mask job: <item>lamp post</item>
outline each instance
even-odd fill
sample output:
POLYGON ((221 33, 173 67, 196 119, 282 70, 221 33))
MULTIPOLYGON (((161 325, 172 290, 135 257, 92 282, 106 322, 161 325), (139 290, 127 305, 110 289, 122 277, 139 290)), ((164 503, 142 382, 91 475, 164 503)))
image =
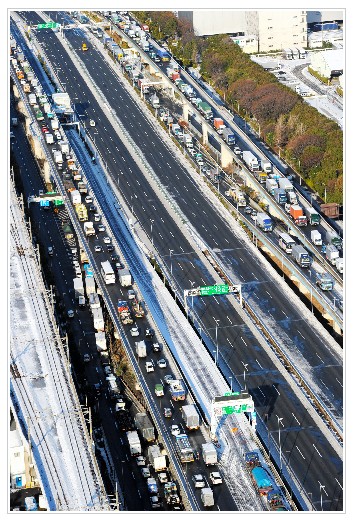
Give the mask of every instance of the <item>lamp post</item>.
POLYGON ((325 490, 325 486, 323 485, 318 481, 320 488, 320 497, 321 511, 323 511, 323 505, 322 490, 326 491, 325 490))
POLYGON ((313 310, 312 295, 312 274, 311 270, 308 270, 308 271, 310 275, 310 297, 311 307, 311 311, 313 314, 313 310))
POLYGON ((215 362, 215 363, 217 367, 216 355, 217 351, 215 350, 213 350, 215 362))
POLYGON ((243 374, 244 380, 244 390, 246 390, 246 375, 248 364, 243 362, 243 361, 240 362, 243 364, 244 370, 243 374))
POLYGON ((152 248, 154 247, 153 240, 153 233, 152 235, 153 227, 154 219, 152 219, 150 220, 151 224, 151 238, 152 248))
POLYGON ((232 392, 232 376, 229 376, 231 388, 231 394, 232 392))
MULTIPOLYGON (((280 464, 280 471, 282 474, 282 453, 281 448, 280 429, 280 424, 283 418, 281 418, 277 415, 276 414, 278 421, 278 428, 279 442, 279 446, 280 464)), ((282 426, 283 428, 283 423, 282 426)))
POLYGON ((217 367, 218 361, 218 331, 219 321, 221 320, 213 318, 216 323, 216 358, 215 363, 217 367))
POLYGON ((175 251, 172 249, 169 250, 170 254, 170 268, 171 278, 172 276, 172 253, 175 251))

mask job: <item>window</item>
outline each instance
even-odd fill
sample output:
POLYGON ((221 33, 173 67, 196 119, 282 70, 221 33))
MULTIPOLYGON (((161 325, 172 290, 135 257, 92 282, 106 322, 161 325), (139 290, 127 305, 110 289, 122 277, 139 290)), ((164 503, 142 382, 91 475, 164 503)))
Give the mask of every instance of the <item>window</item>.
POLYGON ((20 452, 15 452, 14 455, 14 457, 19 457, 20 456, 20 452))

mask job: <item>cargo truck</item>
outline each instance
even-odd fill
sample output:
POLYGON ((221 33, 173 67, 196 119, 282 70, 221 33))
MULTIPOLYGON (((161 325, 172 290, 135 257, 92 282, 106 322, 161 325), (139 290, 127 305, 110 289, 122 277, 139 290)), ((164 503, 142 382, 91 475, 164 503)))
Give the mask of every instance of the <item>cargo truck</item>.
POLYGON ((214 498, 212 489, 207 487, 208 488, 205 487, 201 489, 201 500, 204 507, 210 507, 214 506, 214 498))
POLYGON ((29 103, 29 104, 33 106, 34 105, 35 105, 37 101, 36 100, 36 95, 34 93, 30 93, 28 97, 29 103))
POLYGON ((90 310, 92 311, 93 322, 95 330, 100 331, 104 331, 104 321, 103 317, 102 310, 101 308, 95 308, 90 310))
POLYGON ((334 245, 339 251, 342 247, 342 240, 334 231, 330 231, 330 230, 326 232, 326 242, 331 245, 334 245))
POLYGON ((217 132, 218 134, 222 135, 225 128, 225 127, 224 123, 222 119, 217 117, 218 118, 214 118, 213 123, 214 128, 217 132))
POLYGON ((299 266, 304 268, 309 267, 310 267, 311 263, 311 261, 308 253, 303 246, 299 245, 295 245, 292 249, 292 255, 294 259, 299 266))
POLYGON ((119 281, 121 286, 123 287, 127 287, 132 285, 132 278, 129 270, 127 269, 120 269, 118 272, 119 281))
MULTIPOLYGON (((50 133, 46 133, 45 135, 45 139, 47 144, 53 144, 54 142, 53 135, 50 133)), ((42 113, 39 111, 38 111, 38 112, 42 113)), ((37 112, 36 115, 37 117, 37 112)))
MULTIPOLYGON (((94 292, 89 294, 89 303, 91 310, 100 308, 100 302, 98 294, 94 292)), ((87 281, 86 282, 87 284, 87 281)))
POLYGON ((187 429, 191 430, 200 428, 200 418, 198 413, 194 404, 189 404, 191 405, 185 405, 181 407, 181 409, 182 417, 185 423, 187 429))
POLYGON ((86 293, 88 297, 91 294, 96 292, 96 288, 95 281, 93 277, 86 277, 85 283, 86 285, 86 293))
POLYGON ((142 452, 140 440, 137 431, 130 431, 126 432, 127 439, 129 446, 131 456, 135 457, 140 456, 142 452))
POLYGON ((135 347, 138 358, 143 358, 147 356, 147 353, 146 344, 144 340, 136 342, 135 343, 135 347))
POLYGON ((75 207, 76 212, 79 220, 80 221, 84 222, 88 220, 88 216, 87 209, 85 205, 81 203, 82 204, 76 204, 75 207))
POLYGON ((245 163, 251 172, 259 171, 259 164, 258 160, 252 152, 246 150, 244 151, 243 152, 243 159, 245 163))
MULTIPOLYGON (((107 348, 105 333, 101 331, 95 333, 95 337, 96 347, 98 352, 104 352, 108 349, 107 348)), ((86 291, 87 289, 87 284, 86 286, 86 291)))
POLYGON ((267 160, 261 160, 261 166, 262 170, 268 174, 270 174, 272 171, 272 163, 267 160))
POLYGON ((58 130, 59 128, 59 123, 58 119, 52 119, 50 123, 51 123, 51 126, 52 130, 58 130))
POLYGON ((185 400, 185 394, 186 394, 184 386, 182 381, 180 380, 171 380, 169 384, 169 389, 171 396, 172 400, 176 401, 179 400, 185 400))
POLYGON ((338 272, 342 274, 343 274, 344 266, 344 259, 339 257, 340 258, 336 258, 335 266, 338 272))
POLYGON ((293 191, 294 191, 294 188, 292 184, 288 179, 284 177, 280 177, 278 180, 278 184, 280 188, 284 189, 286 192, 293 191))
POLYGON ((339 258, 339 252, 335 245, 331 244, 329 244, 326 248, 326 259, 333 265, 335 265, 337 258, 339 258))
POLYGON ((311 240, 314 245, 321 246, 322 244, 322 238, 321 233, 317 230, 312 230, 311 233, 311 240))
POLYGON ((62 140, 58 142, 59 148, 60 146, 60 150, 62 153, 69 154, 70 152, 70 147, 68 141, 66 141, 62 140))
POLYGON ((136 427, 143 439, 148 442, 153 442, 155 439, 154 427, 146 413, 142 413, 138 412, 140 413, 136 413, 134 420, 135 424, 136 427))
POLYGON ((84 296, 84 288, 82 278, 75 278, 73 279, 74 287, 75 297, 77 300, 80 296, 84 296))
POLYGON ((269 178, 267 178, 266 181, 266 191, 268 191, 273 197, 275 193, 275 189, 279 188, 278 187, 278 185, 275 179, 269 178))
POLYGON ((320 287, 323 291, 328 291, 332 290, 334 286, 334 282, 332 278, 329 274, 325 272, 321 273, 316 272, 316 285, 320 287))
POLYGON ((161 452, 159 446, 156 445, 152 445, 148 447, 147 453, 148 459, 150 463, 153 467, 156 472, 166 471, 167 467, 166 458, 161 452))
POLYGON ((203 115, 206 120, 208 120, 212 119, 213 115, 213 113, 211 107, 205 102, 201 102, 198 107, 202 115, 203 115))
POLYGON ((202 456, 206 466, 211 465, 213 465, 217 464, 217 452, 215 446, 210 442, 208 443, 202 444, 202 456))
POLYGON ((234 133, 231 129, 226 127, 226 128, 223 129, 223 138, 228 145, 234 145, 236 141, 236 137, 234 133))
POLYGON ((287 195, 284 189, 280 188, 275 188, 274 190, 274 194, 273 194, 275 199, 278 204, 283 205, 287 203, 287 195))
POLYGON ((311 207, 304 207, 305 214, 307 218, 309 226, 310 225, 319 225, 320 223, 321 218, 319 214, 311 207))
POLYGON ((192 136, 190 134, 186 133, 184 133, 184 143, 187 148, 193 148, 193 143, 192 136))
POLYGON ((88 192, 87 186, 84 182, 80 181, 77 185, 78 189, 81 194, 87 194, 88 192))
POLYGON ((57 164, 60 163, 62 164, 63 160, 62 153, 60 151, 56 150, 53 154, 55 163, 57 164))
POLYGON ((163 49, 157 49, 156 53, 159 58, 164 62, 166 62, 170 60, 169 54, 163 49))
POLYGON ((285 194, 287 195, 287 201, 290 203, 288 204, 298 205, 298 199, 296 193, 293 191, 289 191, 285 194))
POLYGON ((257 216, 256 225, 261 229, 266 232, 269 232, 273 230, 273 224, 272 220, 266 213, 262 212, 261 212, 257 214, 257 216))
POLYGON ((94 222, 88 221, 86 222, 84 222, 84 232, 86 236, 94 236, 95 234, 95 229, 93 223, 94 222))
POLYGON ((296 225, 300 226, 307 226, 307 218, 303 213, 303 208, 297 204, 294 204, 290 206, 290 215, 296 225))
POLYGON ((225 192, 225 195, 231 197, 237 203, 239 207, 244 207, 246 206, 246 202, 245 195, 241 188, 237 185, 232 185, 229 189, 229 190, 225 192))
POLYGON ((266 470, 260 466, 257 466, 252 469, 250 474, 253 482, 258 492, 262 496, 266 496, 269 491, 273 490, 273 485, 266 470))
POLYGON ((80 204, 81 204, 81 195, 78 190, 74 190, 70 192, 70 195, 71 201, 73 205, 80 204))

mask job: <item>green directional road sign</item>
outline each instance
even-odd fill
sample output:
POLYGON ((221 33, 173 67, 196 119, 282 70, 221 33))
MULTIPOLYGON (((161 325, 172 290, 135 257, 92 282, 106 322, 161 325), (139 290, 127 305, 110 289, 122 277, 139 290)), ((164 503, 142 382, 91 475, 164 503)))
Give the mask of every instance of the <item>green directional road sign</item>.
POLYGON ((239 395, 240 395, 240 392, 227 392, 223 394, 224 396, 239 395))
POLYGON ((43 24, 39 24, 37 25, 37 29, 47 29, 60 27, 60 24, 54 22, 50 22, 50 23, 43 24))
POLYGON ((228 294, 229 292, 229 286, 227 285, 214 285, 212 286, 206 286, 200 287, 200 295, 202 296, 206 296, 218 294, 228 294))

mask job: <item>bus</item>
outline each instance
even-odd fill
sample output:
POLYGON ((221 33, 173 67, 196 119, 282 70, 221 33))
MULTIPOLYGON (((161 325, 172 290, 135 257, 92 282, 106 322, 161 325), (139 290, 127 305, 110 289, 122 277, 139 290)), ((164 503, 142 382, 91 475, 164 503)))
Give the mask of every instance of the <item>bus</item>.
POLYGON ((286 233, 283 233, 279 234, 279 245, 287 254, 291 254, 292 252, 292 248, 295 244, 295 241, 286 233))
POLYGON ((193 462, 194 460, 194 453, 191 446, 187 435, 185 434, 180 434, 176 436, 176 446, 179 457, 182 463, 183 462, 193 462))
POLYGON ((107 285, 115 283, 115 275, 114 271, 109 262, 110 261, 104 261, 106 262, 101 262, 101 273, 104 280, 107 285))

